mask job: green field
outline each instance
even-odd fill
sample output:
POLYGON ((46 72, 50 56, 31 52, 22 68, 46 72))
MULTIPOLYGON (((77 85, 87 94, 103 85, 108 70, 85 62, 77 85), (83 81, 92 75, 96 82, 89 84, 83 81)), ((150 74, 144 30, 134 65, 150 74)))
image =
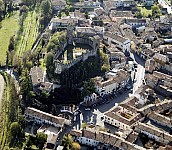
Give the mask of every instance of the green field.
POLYGON ((21 38, 18 42, 16 50, 16 55, 20 57, 22 56, 24 52, 30 50, 38 35, 38 33, 39 21, 35 19, 37 15, 35 11, 31 11, 33 12, 28 12, 26 19, 24 21, 23 30, 23 34, 22 32, 21 38))
POLYGON ((0 28, 0 64, 3 65, 5 64, 6 56, 6 52, 8 49, 9 40, 11 36, 17 33, 19 27, 18 20, 19 22, 19 17, 18 13, 14 13, 14 15, 12 15, 12 16, 8 18, 6 16, 5 20, 4 20, 1 22, 2 28, 0 28))

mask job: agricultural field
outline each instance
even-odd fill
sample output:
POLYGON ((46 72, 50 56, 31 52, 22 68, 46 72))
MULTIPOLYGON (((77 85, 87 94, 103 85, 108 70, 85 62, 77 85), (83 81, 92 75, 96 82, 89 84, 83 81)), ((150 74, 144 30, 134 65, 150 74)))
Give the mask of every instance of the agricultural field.
POLYGON ((0 29, 0 63, 1 65, 5 65, 6 57, 6 52, 8 49, 8 48, 10 37, 16 34, 19 28, 19 14, 18 12, 14 12, 14 14, 8 18, 9 17, 4 18, 6 19, 2 21, 1 24, 2 27, 0 29))
POLYGON ((22 56, 24 52, 30 50, 38 35, 39 21, 37 18, 37 15, 35 11, 32 11, 28 12, 27 16, 24 21, 23 30, 20 40, 18 42, 16 49, 16 55, 20 57, 22 56))

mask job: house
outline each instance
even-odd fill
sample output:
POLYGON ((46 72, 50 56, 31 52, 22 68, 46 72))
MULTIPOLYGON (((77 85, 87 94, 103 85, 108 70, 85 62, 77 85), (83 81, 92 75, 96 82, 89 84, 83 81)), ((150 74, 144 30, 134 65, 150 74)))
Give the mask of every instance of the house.
POLYGON ((164 96, 168 97, 172 97, 172 77, 169 75, 156 71, 154 71, 153 74, 146 74, 146 77, 145 75, 147 85, 151 87, 157 91, 158 93, 163 95, 164 96))
POLYGON ((142 0, 143 4, 144 2, 146 6, 150 6, 154 5, 154 0, 142 0))
POLYGON ((58 137, 60 132, 61 132, 61 129, 59 128, 47 125, 42 125, 37 131, 38 134, 40 132, 46 134, 47 136, 47 140, 45 146, 46 144, 45 148, 48 149, 53 149, 55 147, 56 143, 58 137))
POLYGON ((52 6, 53 9, 57 11, 64 9, 65 9, 66 3, 66 1, 64 0, 51 0, 52 6))
POLYGON ((52 83, 45 81, 46 75, 46 74, 43 70, 42 68, 35 66, 32 68, 31 67, 30 74, 30 75, 33 87, 33 90, 38 94, 42 91, 46 91, 44 92, 49 93, 53 88, 53 83, 52 83))
POLYGON ((155 112, 151 112, 153 113, 148 114, 149 119, 160 125, 171 128, 172 126, 172 120, 171 119, 160 114, 155 112))
POLYGON ((103 39, 106 44, 111 45, 111 43, 116 45, 117 48, 121 49, 124 53, 126 52, 130 52, 130 47, 131 41, 128 39, 117 34, 113 34, 109 32, 104 32, 103 39))
POLYGON ((137 109, 131 106, 129 106, 125 104, 120 104, 120 105, 116 107, 112 110, 104 114, 104 122, 116 127, 117 127, 124 130, 130 130, 131 126, 137 122, 141 117, 141 116, 138 112, 137 114, 137 109))
POLYGON ((126 18, 125 23, 133 27, 140 26, 147 26, 148 24, 147 20, 145 19, 138 19, 132 18, 134 19, 127 19, 126 18))
POLYGON ((104 1, 103 4, 105 8, 106 11, 106 7, 108 10, 108 6, 111 5, 111 7, 115 8, 122 7, 130 7, 135 5, 135 1, 133 0, 114 0, 109 2, 111 2, 112 3, 108 3, 109 1, 104 1))
POLYGON ((93 150, 95 147, 100 150, 103 149, 103 146, 106 145, 106 148, 111 149, 118 149, 116 148, 127 150, 127 149, 136 150, 145 150, 145 148, 139 146, 131 143, 120 137, 113 134, 98 130, 96 127, 90 128, 92 127, 86 127, 86 129, 81 130, 83 131, 72 130, 70 133, 74 138, 77 141, 82 144, 84 144, 92 147, 93 150))
POLYGON ((62 19, 58 18, 53 18, 51 19, 49 29, 52 30, 59 29, 57 28, 63 29, 67 29, 68 25, 70 24, 74 25, 74 26, 78 24, 78 19, 76 17, 72 17, 69 16, 65 17, 60 18, 62 19))
POLYGON ((61 117, 58 117, 53 115, 39 110, 31 107, 27 107, 25 111, 25 118, 29 120, 34 120, 36 123, 41 124, 46 124, 51 125, 55 127, 58 127, 63 128, 64 124, 69 125, 70 125, 70 121, 61 117))
POLYGON ((115 45, 111 44, 108 48, 107 46, 108 55, 111 67, 112 68, 121 69, 125 67, 127 59, 124 54, 124 53, 118 50, 115 45))
POLYGON ((117 72, 112 70, 108 72, 107 75, 109 74, 110 75, 108 79, 107 80, 103 80, 103 78, 99 77, 96 78, 96 92, 101 96, 105 96, 109 94, 111 94, 116 91, 119 90, 123 89, 127 84, 130 78, 130 76, 126 71, 122 70, 117 71, 117 72))
POLYGON ((139 88, 135 93, 135 96, 138 100, 138 104, 142 105, 142 106, 146 104, 147 103, 152 103, 157 99, 156 96, 156 95, 153 89, 152 90, 149 86, 145 85, 143 85, 140 87, 139 88))
POLYGON ((162 143, 167 144, 172 141, 172 135, 171 135, 166 132, 162 132, 164 131, 159 130, 153 126, 148 125, 144 123, 139 122, 135 127, 135 129, 137 132, 142 133, 146 135, 150 138, 158 142, 162 143))
POLYGON ((153 112, 151 111, 155 111, 159 113, 163 113, 163 112, 168 110, 172 108, 172 101, 170 100, 165 99, 165 100, 156 104, 149 104, 144 107, 141 108, 137 111, 145 115, 147 115, 151 113, 153 112))

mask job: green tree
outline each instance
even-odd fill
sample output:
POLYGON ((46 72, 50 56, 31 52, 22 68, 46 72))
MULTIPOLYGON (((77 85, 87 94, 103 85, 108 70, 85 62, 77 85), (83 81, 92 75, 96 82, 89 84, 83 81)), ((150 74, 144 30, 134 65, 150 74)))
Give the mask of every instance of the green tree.
POLYGON ((95 84, 94 79, 91 79, 89 80, 85 82, 84 81, 83 89, 84 87, 83 92, 83 96, 86 96, 91 94, 94 93, 96 88, 95 89, 95 84))
POLYGON ((81 148, 80 144, 76 142, 73 142, 72 145, 72 150, 80 150, 81 148))
POLYGON ((10 51, 14 50, 15 40, 14 42, 14 37, 13 35, 10 39, 8 49, 10 51))
POLYGON ((29 9, 26 5, 23 5, 20 9, 20 15, 23 13, 27 13, 29 9))
POLYGON ((44 24, 44 28, 46 25, 49 21, 51 17, 52 12, 52 8, 51 4, 49 0, 45 0, 41 2, 41 15, 43 18, 44 22, 43 26, 44 24))
POLYGON ((162 15, 160 7, 157 5, 155 5, 151 7, 152 11, 152 15, 154 18, 158 18, 162 15))
POLYGON ((40 132, 36 134, 36 137, 39 144, 44 144, 47 140, 47 135, 41 132, 40 132))
POLYGON ((20 126, 18 122, 12 122, 10 126, 10 132, 12 137, 14 138, 19 135, 21 130, 20 126))
POLYGON ((44 145, 47 140, 47 135, 41 132, 37 133, 36 137, 37 141, 37 146, 40 148, 38 149, 43 149, 44 145))
POLYGON ((64 145, 64 149, 70 150, 72 146, 73 140, 71 135, 69 134, 68 134, 64 136, 62 142, 63 147, 64 145))
POLYGON ((52 53, 50 52, 49 52, 46 57, 46 63, 47 73, 48 77, 53 77, 54 71, 53 57, 54 57, 52 53))
POLYGON ((4 9, 4 4, 3 0, 0 0, 0 19, 1 21, 4 9))

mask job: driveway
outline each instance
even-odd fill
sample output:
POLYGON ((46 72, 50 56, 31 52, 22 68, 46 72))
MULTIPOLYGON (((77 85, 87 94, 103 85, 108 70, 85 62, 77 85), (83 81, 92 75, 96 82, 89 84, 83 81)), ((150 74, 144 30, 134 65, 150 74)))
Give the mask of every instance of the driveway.
POLYGON ((1 108, 1 102, 3 94, 4 88, 4 79, 2 75, 0 73, 0 110, 1 108))

